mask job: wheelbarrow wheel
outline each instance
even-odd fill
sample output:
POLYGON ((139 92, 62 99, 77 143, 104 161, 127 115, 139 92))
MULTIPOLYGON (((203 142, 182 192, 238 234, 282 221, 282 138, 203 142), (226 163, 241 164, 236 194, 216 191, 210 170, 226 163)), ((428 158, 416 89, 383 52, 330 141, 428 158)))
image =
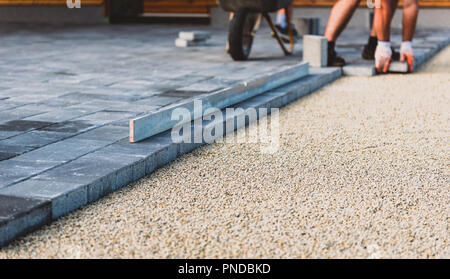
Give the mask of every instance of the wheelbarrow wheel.
POLYGON ((235 60, 240 61, 247 60, 251 51, 253 40, 253 29, 255 25, 257 16, 255 13, 250 12, 250 10, 246 8, 240 8, 234 14, 233 18, 230 22, 229 27, 228 42, 229 40, 229 53, 231 57, 235 60))

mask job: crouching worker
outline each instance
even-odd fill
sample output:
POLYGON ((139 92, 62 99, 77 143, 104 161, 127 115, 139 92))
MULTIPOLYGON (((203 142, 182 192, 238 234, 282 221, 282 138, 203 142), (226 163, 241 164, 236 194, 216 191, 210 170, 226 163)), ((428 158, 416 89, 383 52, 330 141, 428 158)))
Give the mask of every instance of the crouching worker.
MULTIPOLYGON (((374 22, 378 41, 377 47, 375 53, 375 65, 377 72, 387 73, 389 69, 389 66, 392 60, 392 53, 390 40, 391 22, 396 8, 398 4, 398 0, 380 0, 380 6, 375 8, 374 22)), ((408 63, 408 71, 412 72, 414 68, 414 52, 412 46, 412 41, 415 31, 419 10, 418 0, 403 0, 403 7, 402 30, 402 41, 400 49, 400 61, 408 63)))
MULTIPOLYGON (((378 60, 376 61, 377 69, 383 70, 388 60, 388 68, 391 60, 407 61, 409 66, 409 70, 413 71, 414 56, 411 43, 415 30, 418 13, 418 0, 407 0, 403 1, 403 41, 401 46, 400 53, 394 51, 390 44, 389 40, 390 24, 397 4, 397 0, 374 0, 375 6, 374 15, 372 27, 367 44, 363 47, 362 58, 368 60, 376 60, 376 50, 379 45, 378 60), (381 34, 378 34, 382 28, 381 34)), ((340 0, 336 2, 331 11, 324 35, 328 41, 328 66, 343 66, 347 63, 343 58, 339 56, 335 50, 335 42, 343 31, 352 17, 361 0, 340 0)))

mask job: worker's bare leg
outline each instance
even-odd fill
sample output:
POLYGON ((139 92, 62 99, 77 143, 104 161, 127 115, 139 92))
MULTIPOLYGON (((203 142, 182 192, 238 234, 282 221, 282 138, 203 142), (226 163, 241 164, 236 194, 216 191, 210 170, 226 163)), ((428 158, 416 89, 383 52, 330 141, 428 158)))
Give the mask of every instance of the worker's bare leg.
POLYGON ((345 66, 345 60, 337 55, 335 48, 335 43, 338 38, 347 25, 354 13, 359 4, 360 0, 339 0, 333 7, 331 11, 325 31, 324 35, 328 41, 328 66, 345 66))
POLYGON ((335 42, 347 25, 354 13, 360 1, 361 0, 339 0, 333 7, 331 11, 329 19, 326 27, 324 36, 326 37, 329 42, 335 42))
POLYGON ((403 3, 403 7, 402 34, 403 41, 412 41, 415 31, 419 10, 419 5, 418 0, 404 0, 403 3))
POLYGON ((406 61, 408 64, 408 68, 409 72, 412 72, 414 68, 414 59, 415 61, 414 53, 412 45, 412 41, 415 31, 419 10, 419 5, 418 0, 403 0, 403 15, 402 28, 403 26, 402 35, 402 43, 400 49, 400 61, 406 61))
POLYGON ((377 48, 375 54, 375 66, 378 72, 387 72, 392 59, 392 52, 390 43, 390 39, 391 23, 395 10, 397 6, 398 0, 381 0, 380 7, 376 9, 374 16, 374 23, 378 40, 377 48))

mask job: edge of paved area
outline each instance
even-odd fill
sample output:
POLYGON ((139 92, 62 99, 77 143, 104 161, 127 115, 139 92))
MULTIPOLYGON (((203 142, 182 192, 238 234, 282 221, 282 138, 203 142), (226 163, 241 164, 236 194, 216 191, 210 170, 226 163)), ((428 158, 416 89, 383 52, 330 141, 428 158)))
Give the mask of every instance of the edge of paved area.
MULTIPOLYGON (((128 138, 117 141, 61 166, 46 171, 28 180, 0 190, 0 248, 18 237, 42 226, 66 214, 92 202, 133 182, 174 160, 178 157, 195 149, 206 143, 173 143, 171 137, 171 131, 168 130, 137 143, 129 144, 128 138)), ((341 77, 343 73, 342 68, 310 68, 309 75, 285 85, 255 96, 230 107, 253 108, 279 108, 341 77)), ((417 65, 422 64, 450 43, 450 37, 436 47, 425 52, 418 59, 417 65)), ((229 121, 228 117, 233 117, 235 122, 239 114, 225 116, 223 122, 229 121)), ((204 122, 204 127, 209 122, 204 122)))
MULTIPOLYGON (((221 109, 228 106, 231 106, 237 103, 273 89, 284 85, 299 79, 309 74, 309 62, 301 62, 293 66, 284 67, 279 71, 261 76, 247 82, 236 84, 235 85, 224 89, 198 96, 194 99, 203 101, 201 115, 207 108, 216 108, 221 109)), ((179 123, 171 118, 172 113, 179 108, 183 108, 189 110, 190 114, 190 118, 187 122, 192 121, 194 116, 194 100, 190 99, 181 103, 165 107, 155 112, 142 116, 130 120, 130 142, 137 142, 172 128, 179 123)))

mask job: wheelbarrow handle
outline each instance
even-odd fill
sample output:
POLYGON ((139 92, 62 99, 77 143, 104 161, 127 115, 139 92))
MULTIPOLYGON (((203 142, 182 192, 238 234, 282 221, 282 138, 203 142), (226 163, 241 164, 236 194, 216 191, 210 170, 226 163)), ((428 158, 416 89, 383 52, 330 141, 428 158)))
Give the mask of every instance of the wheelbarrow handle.
MULTIPOLYGON (((275 37, 284 53, 287 56, 292 54, 292 49, 291 52, 287 50, 278 34, 278 33, 268 13, 263 13, 264 18, 266 19, 269 25, 273 32, 275 37)), ((291 42, 293 48, 293 40, 292 31, 291 29, 290 38, 292 35, 291 42)), ((287 24, 290 25, 290 22, 287 24)))
POLYGON ((286 18, 288 34, 289 36, 290 41, 289 43, 290 47, 289 51, 291 55, 292 54, 294 49, 294 39, 293 32, 292 28, 290 15, 287 6, 284 10, 286 18))

